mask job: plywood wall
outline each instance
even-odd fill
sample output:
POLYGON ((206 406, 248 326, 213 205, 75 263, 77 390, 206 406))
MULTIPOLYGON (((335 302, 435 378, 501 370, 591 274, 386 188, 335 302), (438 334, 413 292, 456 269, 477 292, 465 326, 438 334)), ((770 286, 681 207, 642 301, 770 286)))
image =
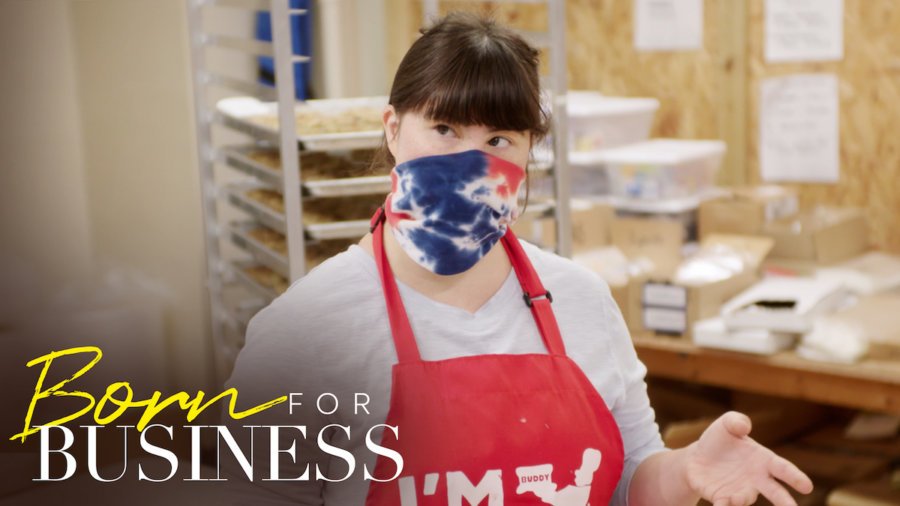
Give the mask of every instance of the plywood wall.
MULTIPOLYGON (((803 205, 827 204, 865 207, 867 212, 873 245, 900 253, 900 3, 896 0, 845 0, 845 58, 842 62, 794 65, 768 65, 763 62, 763 0, 704 0, 705 29, 703 50, 671 53, 640 53, 633 48, 633 0, 568 0, 567 5, 567 47, 570 89, 597 90, 610 95, 657 97, 661 103, 652 135, 682 138, 721 138, 729 144, 729 153, 719 178, 721 183, 759 183, 758 149, 758 94, 761 78, 797 72, 836 72, 841 78, 841 181, 834 185, 797 185, 803 205)), ((522 29, 543 30, 548 16, 543 6, 520 4, 457 2, 441 2, 442 13, 452 9, 492 12, 497 19, 522 29)), ((398 63, 407 45, 411 43, 422 20, 420 0, 389 0, 390 7, 401 11, 390 31, 395 34, 392 63, 398 63)))
POLYGON ((893 0, 844 0, 844 59, 838 62, 787 64, 767 64, 764 60, 764 0, 749 0, 748 5, 748 86, 747 165, 751 183, 760 181, 758 153, 759 121, 759 94, 761 81, 766 78, 796 73, 823 72, 838 74, 840 82, 840 156, 841 174, 838 184, 797 184, 803 206, 826 204, 863 207, 867 213, 871 241, 877 246, 900 253, 900 2, 893 0))

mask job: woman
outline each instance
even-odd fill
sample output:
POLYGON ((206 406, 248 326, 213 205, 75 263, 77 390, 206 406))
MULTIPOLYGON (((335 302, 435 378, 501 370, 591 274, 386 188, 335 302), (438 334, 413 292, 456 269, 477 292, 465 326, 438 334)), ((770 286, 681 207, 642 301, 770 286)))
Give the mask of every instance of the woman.
POLYGON ((665 450, 646 394, 645 373, 607 286, 598 277, 564 259, 517 240, 508 229, 518 215, 516 200, 532 146, 547 133, 547 119, 541 110, 537 52, 511 32, 477 17, 451 14, 423 33, 400 63, 383 118, 385 137, 382 162, 392 167, 393 190, 372 221, 372 232, 351 248, 314 269, 252 321, 231 382, 252 399, 301 391, 310 405, 319 391, 336 394, 338 410, 309 405, 286 420, 306 427, 295 469, 316 474, 293 484, 255 482, 267 490, 305 504, 353 505, 508 504, 694 504, 701 496, 715 504, 751 504, 761 493, 778 506, 795 503, 777 479, 806 494, 813 485, 796 467, 749 439, 750 421, 744 414, 728 413, 712 424, 697 443, 681 450, 665 450), (356 400, 362 391, 368 402, 361 411, 356 400), (374 438, 361 437, 375 426, 374 438))

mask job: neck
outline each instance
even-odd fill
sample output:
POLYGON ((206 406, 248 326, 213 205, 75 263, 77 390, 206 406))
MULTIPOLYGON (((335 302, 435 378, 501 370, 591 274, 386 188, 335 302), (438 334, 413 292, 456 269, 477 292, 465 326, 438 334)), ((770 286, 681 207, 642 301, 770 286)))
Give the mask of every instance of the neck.
MULTIPOLYGON (((419 265, 406 254, 394 236, 389 224, 385 221, 383 233, 385 253, 396 278, 412 288, 433 300, 474 312, 484 304, 500 287, 509 275, 511 265, 502 245, 497 244, 469 270, 458 274, 448 276, 435 274, 419 265)), ((358 244, 372 254, 372 234, 368 234, 358 244)))

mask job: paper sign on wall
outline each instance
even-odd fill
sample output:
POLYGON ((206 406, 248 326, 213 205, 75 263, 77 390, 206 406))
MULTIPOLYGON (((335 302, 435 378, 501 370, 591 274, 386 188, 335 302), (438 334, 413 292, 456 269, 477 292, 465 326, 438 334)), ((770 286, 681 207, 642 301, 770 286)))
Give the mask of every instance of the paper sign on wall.
POLYGON ((637 50, 642 51, 677 51, 701 49, 703 44, 703 0, 634 0, 634 43, 637 50))
POLYGON ((765 60, 769 62, 823 61, 839 60, 843 58, 843 0, 767 0, 765 6, 765 60))
POLYGON ((760 101, 760 164, 763 181, 776 182, 789 181, 802 182, 837 182, 839 175, 839 124, 838 77, 832 74, 805 74, 766 79, 762 82, 760 101))

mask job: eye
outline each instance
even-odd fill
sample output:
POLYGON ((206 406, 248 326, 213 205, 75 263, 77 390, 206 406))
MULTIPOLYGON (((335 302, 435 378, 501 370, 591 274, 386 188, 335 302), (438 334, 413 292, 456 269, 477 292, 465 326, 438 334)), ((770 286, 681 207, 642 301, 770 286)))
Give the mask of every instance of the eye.
POLYGON ((444 124, 439 124, 434 127, 435 130, 438 134, 443 136, 453 132, 452 131, 452 130, 448 125, 444 124))
POLYGON ((511 141, 504 137, 496 136, 498 137, 494 137, 488 141, 488 144, 493 147, 507 147, 511 145, 511 141))

